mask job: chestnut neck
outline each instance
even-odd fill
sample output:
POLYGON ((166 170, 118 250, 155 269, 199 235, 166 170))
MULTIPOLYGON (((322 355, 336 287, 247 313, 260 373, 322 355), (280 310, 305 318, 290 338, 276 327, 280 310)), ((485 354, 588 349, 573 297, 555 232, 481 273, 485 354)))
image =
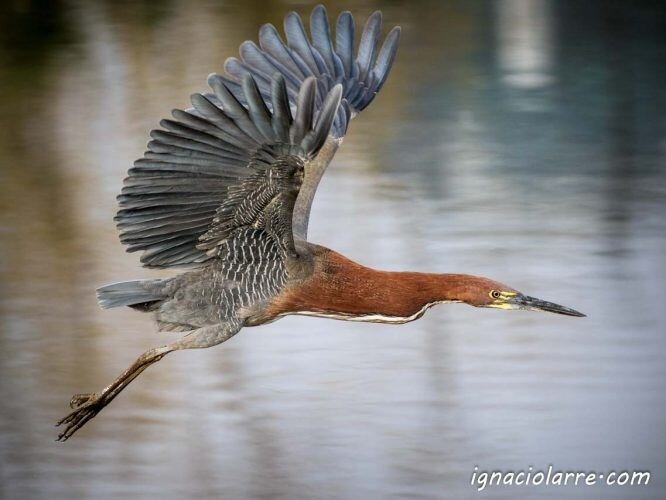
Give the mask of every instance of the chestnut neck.
POLYGON ((429 305, 440 302, 465 302, 474 304, 482 290, 490 280, 472 275, 382 271, 362 266, 330 250, 324 255, 318 256, 314 274, 306 281, 288 289, 270 308, 273 314, 286 314, 300 312, 312 312, 353 316, 376 315, 399 317, 410 317, 421 312, 429 305))
POLYGON ((473 302, 475 294, 470 292, 476 291, 478 280, 484 281, 484 278, 466 274, 446 273, 398 272, 390 272, 370 269, 373 280, 379 287, 382 282, 390 288, 385 290, 388 295, 397 295, 401 297, 411 297, 413 301, 417 302, 423 305, 435 302, 473 302))

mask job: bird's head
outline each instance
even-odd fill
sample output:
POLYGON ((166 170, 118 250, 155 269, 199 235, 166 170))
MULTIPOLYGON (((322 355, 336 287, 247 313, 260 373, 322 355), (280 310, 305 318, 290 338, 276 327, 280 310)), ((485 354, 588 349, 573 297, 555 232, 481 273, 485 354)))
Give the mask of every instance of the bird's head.
POLYGON ((467 291, 466 297, 462 300, 473 306, 509 310, 525 310, 542 311, 578 317, 583 317, 586 315, 573 309, 526 295, 510 287, 498 282, 484 278, 480 278, 467 291))

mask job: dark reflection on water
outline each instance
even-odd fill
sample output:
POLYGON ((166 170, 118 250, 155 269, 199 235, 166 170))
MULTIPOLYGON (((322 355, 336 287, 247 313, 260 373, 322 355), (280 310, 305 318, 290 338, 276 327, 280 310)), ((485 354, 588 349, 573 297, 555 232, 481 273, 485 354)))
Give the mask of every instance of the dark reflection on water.
MULTIPOLYGON (((483 273, 531 293, 588 312, 587 320, 441 306, 416 323, 394 328, 295 317, 245 332, 218 349, 174 355, 147 372, 97 420, 66 445, 55 444, 52 425, 72 393, 102 387, 143 350, 164 340, 153 335, 150 319, 131 311, 99 311, 92 291, 99 283, 150 275, 119 245, 112 221, 116 194, 127 166, 143 151, 150 127, 204 84, 205 78, 266 20, 277 23, 288 8, 306 10, 304 3, 276 2, 9 2, 0 14, 0 178, 3 188, 0 204, 0 495, 12 498, 142 497, 459 498, 474 494, 468 482, 473 467, 512 469, 547 466, 578 470, 637 469, 653 471, 651 487, 565 489, 570 497, 656 498, 664 495, 665 392, 663 294, 666 242, 666 103, 665 12, 659 3, 504 1, 491 2, 332 2, 331 11, 349 8, 361 16, 381 7, 388 23, 404 26, 403 42, 395 70, 376 104, 358 119, 317 196, 311 238, 374 267, 483 273)), ((528 489, 530 497, 561 498, 562 489, 528 489)), ((486 492, 491 498, 515 498, 520 491, 498 487, 486 492)))

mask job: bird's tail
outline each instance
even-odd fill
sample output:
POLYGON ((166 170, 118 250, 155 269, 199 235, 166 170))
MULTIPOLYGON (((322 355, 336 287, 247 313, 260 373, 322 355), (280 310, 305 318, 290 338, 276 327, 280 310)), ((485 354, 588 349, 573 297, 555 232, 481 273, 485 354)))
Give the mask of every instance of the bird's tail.
POLYGON ((154 310, 167 296, 164 292, 166 280, 158 279, 156 280, 137 280, 114 283, 103 286, 97 289, 97 297, 99 305, 104 309, 122 306, 127 306, 144 311, 154 310))

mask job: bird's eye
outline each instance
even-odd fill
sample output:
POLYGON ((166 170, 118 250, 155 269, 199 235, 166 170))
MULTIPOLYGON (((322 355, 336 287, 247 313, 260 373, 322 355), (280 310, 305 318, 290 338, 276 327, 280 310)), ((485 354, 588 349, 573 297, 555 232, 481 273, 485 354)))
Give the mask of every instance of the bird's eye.
POLYGON ((490 293, 490 296, 494 299, 498 299, 501 297, 501 293, 500 292, 496 290, 492 290, 490 293))

